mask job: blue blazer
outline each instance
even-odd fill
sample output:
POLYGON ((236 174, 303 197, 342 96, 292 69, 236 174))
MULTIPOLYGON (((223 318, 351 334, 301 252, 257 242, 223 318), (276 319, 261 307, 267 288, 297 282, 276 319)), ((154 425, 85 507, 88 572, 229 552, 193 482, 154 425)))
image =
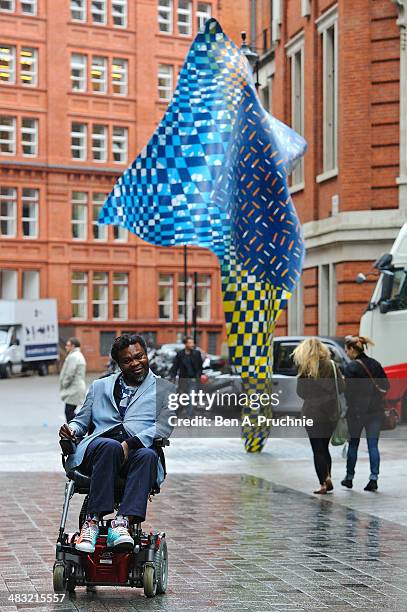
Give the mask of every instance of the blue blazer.
MULTIPOLYGON (((78 438, 82 438, 77 447, 75 453, 69 456, 64 469, 68 472, 82 463, 88 444, 95 438, 116 426, 123 424, 130 437, 137 436, 145 447, 151 447, 155 438, 162 437, 168 438, 174 429, 169 423, 169 418, 173 413, 168 409, 169 394, 176 392, 176 387, 168 381, 159 377, 150 370, 132 399, 125 413, 123 422, 113 395, 116 381, 120 373, 96 380, 91 385, 86 396, 85 401, 75 418, 68 424, 75 432, 78 438), (88 436, 88 429, 91 424, 94 429, 88 436)), ((157 483, 161 484, 164 478, 164 469, 159 461, 157 483)))

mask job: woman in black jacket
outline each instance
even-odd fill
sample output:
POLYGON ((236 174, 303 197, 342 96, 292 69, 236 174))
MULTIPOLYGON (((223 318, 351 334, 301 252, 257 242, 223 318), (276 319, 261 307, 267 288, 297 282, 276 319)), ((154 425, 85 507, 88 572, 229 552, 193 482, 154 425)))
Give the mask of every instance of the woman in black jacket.
POLYGON ((346 388, 345 393, 348 407, 347 418, 350 436, 347 458, 347 467, 346 478, 340 483, 345 487, 352 488, 358 449, 362 432, 364 428, 366 433, 370 464, 370 479, 364 490, 369 491, 376 491, 380 464, 380 456, 378 446, 379 436, 384 414, 384 396, 389 387, 388 379, 380 363, 365 354, 365 349, 374 343, 368 338, 359 336, 348 336, 345 341, 345 349, 352 361, 345 367, 346 388))
POLYGON ((293 353, 294 362, 298 367, 297 394, 305 400, 302 409, 302 415, 313 420, 313 425, 306 427, 313 453, 315 469, 321 486, 319 490, 313 492, 317 494, 325 494, 333 489, 331 478, 331 466, 332 462, 329 450, 329 443, 337 422, 339 414, 335 375, 338 383, 339 393, 343 392, 344 386, 343 377, 331 358, 329 348, 316 338, 309 338, 300 343, 293 353))

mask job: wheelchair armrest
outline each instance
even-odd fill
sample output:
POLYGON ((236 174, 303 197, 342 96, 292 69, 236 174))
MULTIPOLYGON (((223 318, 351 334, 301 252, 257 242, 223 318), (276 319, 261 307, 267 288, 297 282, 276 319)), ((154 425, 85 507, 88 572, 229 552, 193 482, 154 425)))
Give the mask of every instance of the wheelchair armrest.
POLYGON ((76 449, 76 445, 75 441, 67 438, 61 438, 59 441, 63 456, 67 456, 75 453, 76 449))
POLYGON ((170 444, 170 440, 166 438, 155 438, 153 442, 153 445, 157 447, 162 447, 169 446, 170 444))

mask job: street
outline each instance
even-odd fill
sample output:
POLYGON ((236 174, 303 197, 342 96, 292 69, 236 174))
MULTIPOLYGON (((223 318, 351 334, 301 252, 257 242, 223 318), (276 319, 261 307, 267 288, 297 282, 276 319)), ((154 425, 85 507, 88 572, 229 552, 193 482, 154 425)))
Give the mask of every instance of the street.
MULTIPOLYGON (((15 594, 52 593, 52 569, 65 480, 60 460, 57 432, 64 420, 63 406, 58 397, 58 382, 55 376, 43 378, 32 376, 0 381, 0 414, 2 425, 0 436, 0 493, 1 499, 0 610, 158 610, 166 611, 239 610, 246 612, 276 610, 407 610, 407 494, 403 488, 406 464, 404 435, 387 436, 381 441, 382 467, 378 493, 364 493, 363 488, 369 478, 366 442, 362 442, 353 491, 341 490, 339 482, 344 475, 344 461, 341 448, 333 448, 334 493, 321 499, 311 494, 316 485, 309 442, 303 438, 271 439, 262 454, 250 455, 244 452, 240 440, 233 438, 185 438, 175 434, 166 453, 168 476, 161 494, 153 499, 145 526, 166 531, 169 549, 169 588, 165 595, 147 601, 139 589, 99 587, 94 595, 78 587, 74 596, 58 604, 13 603, 9 596, 15 594)), ((68 520, 68 531, 75 531, 82 497, 77 494, 72 500, 68 520)))

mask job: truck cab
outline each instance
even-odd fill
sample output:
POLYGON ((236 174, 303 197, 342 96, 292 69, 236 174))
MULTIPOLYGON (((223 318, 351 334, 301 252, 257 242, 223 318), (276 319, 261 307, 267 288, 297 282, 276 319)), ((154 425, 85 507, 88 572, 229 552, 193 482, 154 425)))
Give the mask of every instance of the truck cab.
MULTIPOLYGON (((389 253, 384 254, 375 262, 374 267, 379 273, 379 277, 366 311, 361 319, 360 328, 360 335, 371 337, 375 344, 367 353, 382 364, 390 380, 391 386, 388 396, 388 400, 398 411, 402 421, 407 421, 407 223, 401 229, 389 253)), ((359 274, 359 282, 363 281, 365 277, 359 274)))
POLYGON ((12 374, 21 372, 22 368, 21 337, 21 328, 14 326, 0 326, 0 376, 3 378, 8 377, 12 374))

